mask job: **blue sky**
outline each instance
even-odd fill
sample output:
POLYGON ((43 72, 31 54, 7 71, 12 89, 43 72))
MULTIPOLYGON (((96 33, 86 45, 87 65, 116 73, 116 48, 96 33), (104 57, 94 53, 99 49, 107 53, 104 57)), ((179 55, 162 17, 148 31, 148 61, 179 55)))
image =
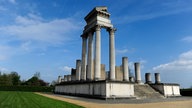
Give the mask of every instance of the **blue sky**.
MULTIPOLYGON (((111 14, 111 18, 112 24, 118 29, 115 33, 116 55, 116 65, 121 65, 121 60, 123 56, 127 56, 129 59, 129 64, 133 73, 133 62, 140 62, 141 64, 142 79, 144 80, 144 74, 147 72, 155 73, 156 72, 160 72, 162 82, 169 83, 177 83, 181 84, 181 87, 188 87, 192 86, 192 7, 192 0, 136 0, 122 0, 118 1, 112 0, 86 0, 84 1, 78 0, 1 0, 0 2, 0 70, 4 73, 8 73, 11 71, 17 71, 21 76, 21 78, 26 80, 33 76, 35 72, 41 72, 41 78, 49 82, 56 80, 59 75, 69 74, 71 68, 75 68, 75 60, 81 58, 81 40, 80 36, 85 25, 84 17, 96 6, 107 6, 108 10, 111 14)), ((105 64, 108 70, 108 34, 105 29, 102 29, 101 36, 102 34, 102 63, 105 64)))

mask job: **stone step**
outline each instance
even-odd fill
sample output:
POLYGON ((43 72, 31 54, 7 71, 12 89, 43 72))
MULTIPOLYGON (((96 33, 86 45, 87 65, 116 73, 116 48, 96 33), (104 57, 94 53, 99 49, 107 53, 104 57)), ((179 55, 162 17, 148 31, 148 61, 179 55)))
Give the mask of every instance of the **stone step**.
POLYGON ((147 84, 135 84, 134 87, 135 96, 139 99, 146 98, 164 98, 164 96, 159 93, 160 92, 155 91, 152 87, 147 84))

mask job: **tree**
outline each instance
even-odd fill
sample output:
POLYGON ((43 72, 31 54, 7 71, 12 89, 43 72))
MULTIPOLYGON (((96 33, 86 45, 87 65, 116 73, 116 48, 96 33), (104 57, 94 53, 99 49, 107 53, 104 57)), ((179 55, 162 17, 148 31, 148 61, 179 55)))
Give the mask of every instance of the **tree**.
POLYGON ((13 84, 12 85, 12 80, 10 76, 11 75, 5 74, 4 74, 0 76, 0 85, 3 86, 12 86, 13 84))
POLYGON ((20 85, 21 81, 20 82, 20 77, 17 72, 13 72, 15 71, 11 72, 10 76, 12 80, 12 84, 15 85, 20 85))
POLYGON ((36 72, 33 77, 28 80, 24 83, 22 84, 33 86, 47 86, 48 84, 48 83, 41 79, 40 78, 40 72, 36 72))
POLYGON ((40 86, 39 82, 38 79, 39 81, 38 77, 34 76, 25 82, 27 83, 25 84, 32 86, 40 86))

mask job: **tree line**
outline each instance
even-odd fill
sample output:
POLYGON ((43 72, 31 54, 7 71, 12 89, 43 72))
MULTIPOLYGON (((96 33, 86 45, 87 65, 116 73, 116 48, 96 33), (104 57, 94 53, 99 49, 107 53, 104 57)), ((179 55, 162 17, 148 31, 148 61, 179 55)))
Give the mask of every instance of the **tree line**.
POLYGON ((47 86, 50 84, 46 82, 44 80, 40 79, 40 74, 41 73, 37 72, 29 79, 25 81, 26 80, 22 80, 21 82, 20 77, 20 75, 16 72, 12 71, 14 72, 12 72, 8 74, 3 73, 2 75, 0 71, 0 86, 47 86))

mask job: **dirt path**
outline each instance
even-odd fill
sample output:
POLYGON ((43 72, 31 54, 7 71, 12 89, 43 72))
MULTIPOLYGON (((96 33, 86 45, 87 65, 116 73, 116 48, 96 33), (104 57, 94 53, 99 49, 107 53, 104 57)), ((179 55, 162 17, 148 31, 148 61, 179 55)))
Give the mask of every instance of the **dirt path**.
POLYGON ((37 94, 51 98, 58 100, 69 102, 75 104, 86 107, 87 108, 192 108, 192 100, 186 101, 182 101, 166 102, 153 103, 137 104, 123 104, 125 103, 121 104, 103 104, 90 102, 80 101, 82 100, 77 100, 69 98, 61 97, 49 94, 35 93, 37 94))

